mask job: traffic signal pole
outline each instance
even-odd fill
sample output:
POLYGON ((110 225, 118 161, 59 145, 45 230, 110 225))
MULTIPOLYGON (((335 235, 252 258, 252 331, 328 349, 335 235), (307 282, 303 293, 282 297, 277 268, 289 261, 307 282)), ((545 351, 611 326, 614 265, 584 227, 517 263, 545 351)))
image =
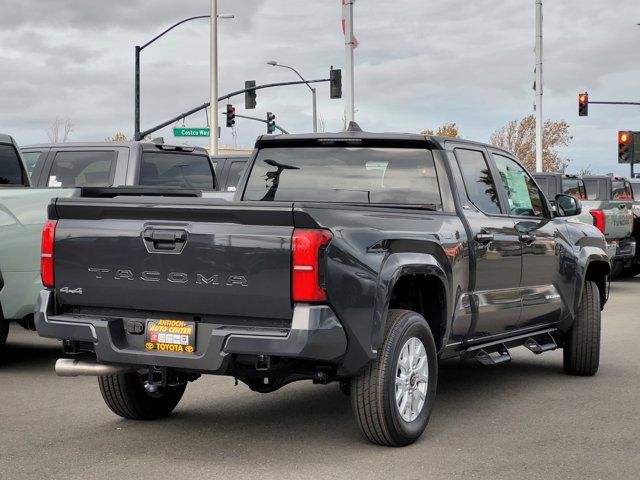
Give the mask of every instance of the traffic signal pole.
POLYGON ((218 34, 217 29, 217 0, 211 0, 211 7, 210 22, 211 26, 210 37, 210 98, 211 114, 210 137, 210 155, 218 155, 219 138, 218 131, 218 102, 215 101, 218 96, 218 55, 217 38, 218 34))
MULTIPOLYGON (((315 83, 322 83, 331 82, 330 78, 326 79, 322 79, 303 81, 282 82, 260 85, 235 91, 218 98, 218 102, 229 99, 235 96, 243 94, 246 92, 257 90, 284 86, 315 83)), ((151 128, 139 133, 139 139, 143 138, 161 129, 173 124, 182 119, 210 107, 210 102, 206 102, 206 103, 187 111, 164 122, 151 128)))
MULTIPOLYGON (((584 93, 579 95, 579 112, 579 116, 588 116, 588 105, 596 104, 597 105, 611 105, 634 106, 640 106, 640 102, 630 102, 608 101, 593 101, 589 99, 588 94, 584 93), (584 107, 584 113, 580 111, 584 107), (584 102, 584 106, 582 105, 584 102)), ((630 162, 630 178, 633 178, 635 173, 634 168, 633 157, 630 162)))
POLYGON ((542 115, 543 85, 543 76, 542 72, 543 66, 543 56, 542 5, 542 0, 536 0, 536 10, 535 14, 536 18, 536 34, 535 51, 536 55, 535 80, 536 89, 535 100, 536 126, 536 171, 543 172, 543 119, 542 115))

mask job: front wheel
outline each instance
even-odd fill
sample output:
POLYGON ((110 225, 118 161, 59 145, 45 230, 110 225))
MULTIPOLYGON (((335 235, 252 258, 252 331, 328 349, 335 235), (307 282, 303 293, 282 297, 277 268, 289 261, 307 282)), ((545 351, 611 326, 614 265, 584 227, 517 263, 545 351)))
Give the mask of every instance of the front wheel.
POLYGON ((127 419, 138 420, 152 420, 165 417, 173 411, 181 399, 186 388, 186 384, 175 386, 160 387, 156 388, 151 387, 144 381, 144 377, 135 372, 108 376, 99 376, 98 380, 101 393, 106 404, 115 414, 127 419))
POLYGON ((352 408, 358 424, 364 436, 373 443, 389 446, 404 446, 415 442, 423 432, 428 424, 436 394, 438 368, 436 346, 430 329, 425 319, 418 313, 406 310, 388 310, 386 337, 378 352, 378 358, 371 363, 358 375, 351 379, 351 389, 352 408))
POLYGON ((581 300, 574 324, 567 336, 564 347, 563 358, 564 372, 570 375, 587 376, 593 376, 599 368, 601 329, 601 314, 599 289, 595 282, 587 281, 584 286, 581 300))

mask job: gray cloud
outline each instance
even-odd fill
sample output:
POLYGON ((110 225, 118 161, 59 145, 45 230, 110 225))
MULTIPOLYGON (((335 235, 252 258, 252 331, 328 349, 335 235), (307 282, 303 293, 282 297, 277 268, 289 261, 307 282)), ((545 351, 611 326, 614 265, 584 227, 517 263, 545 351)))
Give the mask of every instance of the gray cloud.
MULTIPOLYGON (((533 112, 533 2, 488 0, 436 2, 401 0, 390 2, 359 0, 356 6, 356 34, 361 44, 356 53, 356 100, 358 119, 364 128, 382 131, 417 131, 455 120, 466 137, 486 141, 492 131, 509 121, 533 112)), ((74 140, 102 139, 120 130, 131 135, 133 122, 133 49, 181 18, 208 13, 209 1, 197 0, 188 2, 117 0, 107 3, 82 0, 0 0, 0 131, 14 134, 23 144, 46 141, 45 128, 57 115, 74 119, 74 140)), ((574 160, 574 169, 590 164, 596 171, 624 171, 615 164, 615 136, 618 129, 636 128, 637 110, 593 106, 589 118, 577 118, 576 93, 586 88, 594 99, 634 100, 640 77, 640 66, 634 59, 640 43, 640 27, 635 26, 640 8, 634 0, 619 0, 612 9, 595 0, 545 2, 545 117, 570 121, 575 140, 564 153, 574 160)), ((269 59, 291 64, 310 78, 326 77, 330 65, 341 67, 344 62, 343 40, 340 33, 340 1, 220 0, 220 11, 236 14, 236 20, 220 21, 220 92, 240 89, 249 78, 262 83, 295 79, 291 72, 264 65, 269 59)), ((182 25, 142 53, 142 126, 149 127, 208 100, 209 40, 207 20, 182 25)), ((262 117, 268 111, 276 112, 278 122, 292 131, 308 131, 311 125, 311 102, 309 90, 304 86, 258 92, 258 109, 250 114, 262 117)), ((329 99, 327 86, 319 86, 319 110, 331 131, 342 127, 342 102, 329 99)), ((252 145, 264 125, 238 120, 235 138, 229 129, 223 128, 223 143, 252 145)), ((204 113, 185 120, 188 125, 203 125, 204 113)), ((159 133, 170 138, 170 128, 159 133)), ((242 98, 234 100, 242 111, 242 98)))

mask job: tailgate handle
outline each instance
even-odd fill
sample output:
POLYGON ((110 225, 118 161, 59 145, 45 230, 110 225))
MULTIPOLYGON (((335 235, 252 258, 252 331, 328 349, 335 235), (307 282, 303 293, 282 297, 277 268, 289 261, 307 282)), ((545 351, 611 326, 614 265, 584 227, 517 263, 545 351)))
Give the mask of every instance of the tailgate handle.
POLYGON ((183 230, 161 230, 149 229, 144 232, 143 236, 146 247, 149 252, 160 252, 181 253, 187 238, 187 232, 183 230))

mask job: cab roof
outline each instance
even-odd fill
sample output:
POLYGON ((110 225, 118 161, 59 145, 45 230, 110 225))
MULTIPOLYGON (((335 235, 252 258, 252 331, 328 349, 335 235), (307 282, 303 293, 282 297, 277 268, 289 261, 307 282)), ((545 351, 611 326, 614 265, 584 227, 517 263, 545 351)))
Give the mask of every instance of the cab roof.
POLYGON ((345 131, 337 133, 316 133, 294 134, 262 135, 256 140, 255 148, 273 148, 279 146, 295 147, 314 146, 319 144, 330 145, 342 144, 351 145, 359 143, 380 146, 391 144, 395 146, 412 146, 425 148, 425 144, 432 150, 444 150, 446 142, 450 141, 471 146, 487 147, 506 152, 505 150, 485 143, 450 137, 443 137, 410 133, 378 133, 359 131, 345 131))

